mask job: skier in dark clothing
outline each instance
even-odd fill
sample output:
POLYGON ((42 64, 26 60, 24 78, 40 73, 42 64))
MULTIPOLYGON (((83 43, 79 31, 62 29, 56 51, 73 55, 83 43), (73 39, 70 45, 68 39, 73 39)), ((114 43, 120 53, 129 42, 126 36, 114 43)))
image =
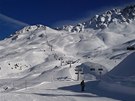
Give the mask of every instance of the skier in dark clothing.
POLYGON ((83 79, 80 84, 81 86, 81 91, 84 91, 85 85, 85 83, 83 79))

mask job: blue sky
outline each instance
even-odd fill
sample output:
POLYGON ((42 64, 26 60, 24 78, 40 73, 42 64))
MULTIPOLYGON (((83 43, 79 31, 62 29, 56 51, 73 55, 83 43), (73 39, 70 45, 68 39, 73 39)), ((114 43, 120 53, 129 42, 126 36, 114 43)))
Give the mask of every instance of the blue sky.
POLYGON ((0 16, 0 40, 3 39, 13 33, 17 30, 25 26, 24 22, 25 23, 32 25, 35 24, 41 24, 46 25, 50 27, 59 27, 63 25, 67 25, 69 24, 73 25, 79 22, 81 22, 85 20, 90 18, 96 14, 98 14, 105 11, 109 9, 121 7, 123 7, 129 4, 135 4, 135 0, 0 0, 0 14, 4 14, 5 15, 9 17, 18 20, 18 21, 13 20, 15 21, 12 22, 12 19, 6 19, 1 15, 0 16), (19 21, 19 23, 15 24, 15 23, 19 21), (23 26, 21 25, 24 24, 23 26))
POLYGON ((135 1, 135 0, 0 0, 0 13, 1 13, 10 17, 26 23, 31 24, 35 24, 39 23, 53 27, 60 26, 64 24, 73 24, 78 22, 89 17, 93 16, 97 13, 104 11, 107 9, 110 9, 114 7, 121 7, 126 5, 135 1))

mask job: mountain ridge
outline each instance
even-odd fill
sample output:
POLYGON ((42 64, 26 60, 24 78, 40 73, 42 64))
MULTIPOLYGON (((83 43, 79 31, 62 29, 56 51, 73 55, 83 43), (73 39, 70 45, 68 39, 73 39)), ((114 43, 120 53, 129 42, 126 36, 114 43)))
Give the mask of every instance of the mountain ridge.
POLYGON ((70 25, 66 25, 60 28, 56 28, 56 29, 61 30, 65 30, 71 32, 78 32, 82 31, 86 28, 92 28, 97 30, 98 29, 102 29, 106 28, 112 23, 124 23, 122 22, 130 23, 132 19, 133 21, 135 18, 135 5, 131 5, 126 7, 122 9, 120 9, 118 8, 106 11, 104 11, 106 12, 99 15, 96 15, 89 20, 85 21, 74 26, 70 25))

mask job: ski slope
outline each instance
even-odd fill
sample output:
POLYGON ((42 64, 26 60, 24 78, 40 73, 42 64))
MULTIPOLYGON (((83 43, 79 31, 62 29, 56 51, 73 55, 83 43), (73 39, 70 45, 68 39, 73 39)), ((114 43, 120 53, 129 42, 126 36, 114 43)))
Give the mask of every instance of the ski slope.
MULTIPOLYGON (((4 40, 0 41, 0 99, 3 101, 9 101, 7 100, 16 101, 44 101, 42 100, 51 101, 64 101, 62 100, 71 101, 111 101, 134 101, 134 85, 133 81, 135 80, 134 75, 134 68, 132 67, 134 59, 134 51, 127 50, 127 47, 131 46, 135 46, 135 30, 134 28, 135 24, 135 20, 130 17, 125 21, 123 21, 125 16, 122 9, 121 11, 114 9, 109 12, 110 15, 106 12, 107 13, 97 16, 96 16, 89 21, 75 26, 66 26, 63 28, 57 29, 53 29, 49 27, 42 25, 34 25, 25 27, 20 30, 15 32, 11 37, 4 40), (86 92, 80 92, 80 81, 84 79, 86 83, 86 92), (76 70, 77 66, 81 66, 82 70, 78 77, 76 70), (118 75, 115 80, 113 76, 113 78, 108 80, 109 75, 113 75, 118 75), (91 72, 90 70, 92 67, 95 71, 91 72), (108 15, 111 20, 106 20, 108 15), (120 92, 123 88, 125 93, 120 92), (122 89, 114 91, 114 89, 117 89, 120 88, 122 89), (102 69, 106 71, 98 71, 102 69), (129 85, 129 81, 132 82, 129 85), (121 76, 125 78, 124 80, 121 76), (97 23, 93 22, 97 21, 97 23)), ((130 11, 131 8, 127 7, 132 14, 135 12, 130 11)))

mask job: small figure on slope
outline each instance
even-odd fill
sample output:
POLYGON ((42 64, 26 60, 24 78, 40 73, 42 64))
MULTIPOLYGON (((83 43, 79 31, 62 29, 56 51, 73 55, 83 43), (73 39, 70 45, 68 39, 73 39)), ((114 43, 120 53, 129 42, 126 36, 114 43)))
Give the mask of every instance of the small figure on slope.
POLYGON ((84 91, 85 85, 85 83, 83 79, 80 84, 81 87, 81 91, 84 91))

